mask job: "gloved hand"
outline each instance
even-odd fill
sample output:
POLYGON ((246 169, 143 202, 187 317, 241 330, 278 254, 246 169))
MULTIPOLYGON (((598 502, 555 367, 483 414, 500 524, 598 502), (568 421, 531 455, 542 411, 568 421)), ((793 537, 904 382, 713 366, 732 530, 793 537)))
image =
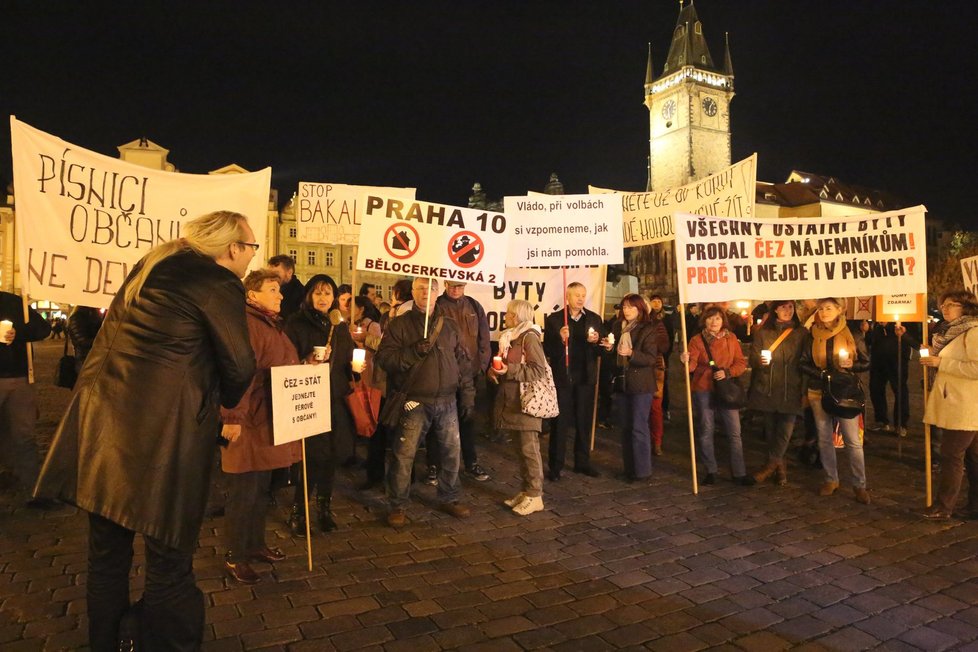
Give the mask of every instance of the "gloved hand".
POLYGON ((426 355, 430 350, 432 346, 431 341, 427 338, 423 338, 414 345, 416 353, 421 356, 426 355))

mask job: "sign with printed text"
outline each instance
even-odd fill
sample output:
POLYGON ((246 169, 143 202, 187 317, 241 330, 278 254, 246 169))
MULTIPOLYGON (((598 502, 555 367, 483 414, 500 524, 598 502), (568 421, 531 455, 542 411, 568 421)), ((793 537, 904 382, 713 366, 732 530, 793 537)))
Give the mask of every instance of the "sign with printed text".
MULTIPOLYGON (((155 170, 92 152, 10 118, 17 217, 16 226, 22 285, 30 297, 106 309, 136 263, 154 246, 180 237, 183 223, 219 209, 247 215, 257 243, 266 243, 266 219, 272 169, 246 174, 197 175, 155 170)), ((263 256, 259 252, 251 266, 260 266, 263 256)))
MULTIPOLYGON (((479 302, 486 311, 491 339, 496 341, 505 328, 503 319, 509 302, 516 299, 529 301, 534 306, 535 322, 542 327, 544 318, 549 314, 563 309, 565 302, 565 289, 562 270, 550 268, 543 269, 507 268, 504 283, 493 286, 467 286, 464 293, 479 302)), ((587 288, 585 307, 601 315, 603 314, 603 289, 607 272, 604 266, 591 267, 573 267, 566 270, 567 283, 580 282, 587 288)))
POLYGON ((359 240, 364 195, 369 194, 376 194, 408 200, 414 200, 416 190, 412 188, 391 188, 328 183, 299 182, 295 212, 297 228, 297 239, 302 242, 314 242, 330 244, 357 245, 359 240))
POLYGON ((676 239, 672 215, 679 212, 700 215, 749 218, 753 217, 756 181, 757 153, 705 178, 674 189, 644 192, 628 192, 605 189, 589 186, 589 192, 593 194, 614 193, 621 198, 623 225, 623 243, 625 248, 643 246, 676 239))
POLYGON ((273 426, 273 440, 275 445, 296 441, 331 430, 330 383, 330 364, 298 365, 271 367, 273 426))
POLYGON ((504 197, 505 213, 514 222, 512 239, 506 263, 507 267, 576 266, 623 264, 621 203, 617 195, 569 195, 504 197))
POLYGON ((922 322, 927 318, 926 307, 926 294, 894 294, 892 295, 880 295, 875 298, 875 312, 877 321, 890 322, 900 321, 905 322, 922 322))
POLYGON ((978 255, 960 260, 962 272, 964 287, 967 290, 978 296, 978 255))
POLYGON ((505 272, 506 254, 510 239, 510 227, 506 215, 478 210, 402 199, 388 196, 366 195, 358 252, 357 269, 408 276, 417 276, 485 285, 494 285, 502 282, 505 272))
POLYGON ((676 214, 676 252, 681 303, 719 301, 743 298, 766 300, 786 298, 805 299, 817 297, 892 294, 903 292, 926 293, 925 207, 920 206, 897 211, 842 218, 752 219, 723 218, 676 214))

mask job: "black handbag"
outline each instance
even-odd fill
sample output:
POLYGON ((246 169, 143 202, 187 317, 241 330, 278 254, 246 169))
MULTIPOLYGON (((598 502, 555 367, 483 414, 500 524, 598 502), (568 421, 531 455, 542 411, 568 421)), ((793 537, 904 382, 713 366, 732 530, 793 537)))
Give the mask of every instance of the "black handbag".
POLYGON ((62 388, 73 389, 77 380, 77 375, 76 359, 75 355, 68 355, 68 349, 69 337, 66 336, 65 339, 63 355, 57 365, 55 375, 55 385, 62 388))
MULTIPOLYGON (((718 381, 714 379, 714 390, 713 395, 715 407, 723 409, 741 409, 746 405, 748 396, 747 391, 738 379, 730 376, 728 371, 723 379, 718 381)), ((711 368, 717 369, 711 352, 709 344, 701 332, 701 335, 710 363, 711 368)))
POLYGON ((828 367, 823 374, 823 387, 821 401, 821 406, 826 413, 839 418, 853 418, 862 413, 865 407, 865 393, 859 377, 855 374, 834 368, 832 352, 834 336, 826 341, 826 358, 828 367))
MULTIPOLYGON (((397 428, 404 410, 404 406, 407 400, 407 392, 399 390, 389 391, 379 414, 378 421, 381 425, 391 429, 397 428)), ((414 378, 424 359, 428 354, 422 358, 411 367, 403 384, 404 388, 412 386, 414 378)), ((430 335, 433 347, 443 325, 443 317, 439 317, 430 335)))

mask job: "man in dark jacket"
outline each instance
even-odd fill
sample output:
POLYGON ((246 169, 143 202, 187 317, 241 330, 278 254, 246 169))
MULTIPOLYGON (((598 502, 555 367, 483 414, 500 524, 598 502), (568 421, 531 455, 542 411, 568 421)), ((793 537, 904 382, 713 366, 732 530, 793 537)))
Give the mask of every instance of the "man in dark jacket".
POLYGON ((567 326, 564 325, 565 313, 561 310, 550 314, 545 318, 544 350, 552 369, 558 398, 559 416, 552 422, 549 449, 549 480, 559 481, 564 466, 566 437, 571 436, 574 440, 574 472, 596 477, 599 473, 590 465, 590 437, 593 415, 595 386, 597 379, 598 340, 606 333, 600 316, 585 308, 586 290, 582 283, 575 282, 568 285, 566 292, 567 308, 567 326))
POLYGON ((246 326, 244 289, 240 281, 258 246, 244 216, 222 210, 185 223, 181 239, 158 245, 142 259, 114 299, 76 385, 75 393, 55 434, 34 494, 57 497, 89 512, 88 612, 90 644, 93 650, 119 649, 119 623, 129 607, 129 583, 135 531, 143 534, 146 552, 145 586, 140 619, 146 650, 197 650, 201 645, 204 621, 204 599, 194 580, 192 561, 205 508, 216 438, 220 430, 220 406, 235 407, 250 383, 256 365, 246 326))
POLYGON ((284 321, 292 314, 298 311, 305 297, 306 292, 304 284, 295 276, 295 263, 291 256, 284 254, 279 254, 269 259, 268 267, 276 272, 279 278, 280 288, 283 298, 280 311, 280 315, 284 321))
POLYGON ((410 476, 419 440, 430 426, 437 437, 440 454, 440 467, 437 486, 442 510, 458 518, 469 517, 469 508, 459 502, 459 464, 460 460, 459 415, 467 418, 474 408, 474 392, 471 375, 464 373, 465 355, 457 325, 445 317, 436 305, 438 281, 416 277, 412 287, 413 306, 411 311, 391 321, 377 351, 375 362, 388 372, 388 400, 392 400, 393 389, 399 389, 407 393, 397 433, 392 439, 393 459, 387 475, 390 510, 386 521, 393 527, 399 527, 407 523, 404 508, 410 496, 410 476), (461 407, 457 408, 456 393, 461 407))
MULTIPOLYGON (((47 321, 33 309, 29 309, 29 321, 25 325, 23 301, 21 297, 7 292, 0 292, 0 319, 11 322, 9 329, 0 336, 0 441, 3 445, 3 461, 25 491, 29 492, 37 478, 39 465, 37 450, 34 438, 37 410, 35 389, 28 379, 27 343, 45 339, 52 331, 47 321)), ((50 501, 33 500, 27 503, 31 507, 50 507, 50 501)))

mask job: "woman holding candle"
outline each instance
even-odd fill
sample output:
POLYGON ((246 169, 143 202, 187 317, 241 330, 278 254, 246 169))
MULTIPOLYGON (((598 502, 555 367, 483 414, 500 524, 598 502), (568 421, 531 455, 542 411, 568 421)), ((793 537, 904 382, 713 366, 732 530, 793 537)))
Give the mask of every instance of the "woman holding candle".
POLYGON ((819 491, 822 496, 832 495, 839 487, 836 453, 834 442, 834 422, 838 422, 840 431, 844 440, 853 479, 853 489, 856 500, 864 504, 870 504, 871 500, 866 484, 864 453, 859 432, 858 416, 849 418, 835 417, 824 410, 821 401, 826 376, 830 373, 862 373, 869 369, 869 357, 861 332, 853 334, 848 327, 845 316, 845 298, 822 298, 817 303, 816 318, 813 322, 808 340, 803 346, 800 363, 801 370, 808 378, 808 396, 815 420, 818 433, 820 458, 825 474, 825 480, 819 491))
POLYGON ((357 296, 354 300, 354 313, 353 320, 354 328, 351 335, 357 347, 366 350, 362 368, 353 370, 361 375, 361 381, 372 387, 373 367, 373 358, 382 337, 379 311, 368 296, 357 296))
POLYGON ((747 407, 762 413, 768 452, 768 461, 765 467, 753 474, 755 482, 763 482, 773 477, 779 486, 787 485, 786 463, 785 456, 797 416, 802 413, 802 379, 798 369, 802 349, 807 338, 807 332, 801 325, 795 311, 794 300, 777 300, 770 303, 770 310, 759 328, 754 331, 750 358, 752 373, 747 407))
POLYGON ((613 389, 613 401, 619 422, 625 478, 629 482, 645 480, 652 475, 651 461, 652 443, 649 427, 649 419, 653 398, 657 388, 656 366, 660 359, 660 352, 668 348, 668 337, 662 321, 650 321, 648 304, 639 294, 628 294, 621 301, 621 318, 614 325, 611 334, 601 343, 607 351, 616 351, 616 383, 613 389))
POLYGON ((680 360, 689 364, 689 370, 692 375, 692 391, 693 405, 699 417, 696 435, 697 447, 707 472, 701 483, 705 485, 715 484, 718 467, 715 454, 714 437, 714 420, 719 417, 729 441, 730 466, 734 482, 744 486, 755 485, 754 477, 747 475, 742 446, 740 417, 738 409, 715 406, 714 395, 714 382, 729 377, 735 378, 746 372, 747 362, 737 338, 729 328, 728 313, 720 304, 705 309, 700 319, 702 331, 690 338, 688 352, 681 353, 680 360))
MULTIPOLYGON (((332 423, 329 431, 306 439, 306 466, 308 471, 309 493, 317 492, 318 527, 325 533, 338 528, 331 512, 331 499, 336 465, 354 454, 354 426, 344 397, 349 393, 352 376, 351 364, 354 346, 348 323, 337 319, 337 288, 331 277, 320 273, 306 283, 306 295, 300 310, 290 316, 285 329, 305 364, 319 364, 314 351, 315 347, 326 347, 326 362, 330 363, 330 404, 332 423)), ((301 474, 301 465, 294 465, 293 477, 297 478, 294 502, 288 523, 293 534, 300 537, 305 536, 304 492, 301 474)))
POLYGON ((509 301, 504 318, 506 329, 499 338, 499 355, 494 357, 487 374, 488 380, 499 385, 494 404, 493 421, 497 430, 508 431, 519 459, 523 484, 521 492, 503 503, 516 514, 525 516, 544 509, 542 494, 543 488, 543 466, 539 442, 542 426, 542 419, 523 413, 521 402, 521 383, 539 380, 545 377, 546 360, 541 343, 542 332, 534 322, 534 310, 532 304, 523 300, 509 301))
POLYGON ((944 520, 950 519, 956 506, 964 474, 967 474, 969 486, 967 514, 969 518, 978 518, 978 409, 973 398, 978 394, 978 306, 978 300, 973 293, 963 290, 945 293, 941 298, 940 309, 945 320, 934 335, 931 346, 926 352, 921 351, 922 365, 938 370, 928 397, 924 421, 942 429, 940 475, 934 504, 924 512, 925 519, 944 520))

